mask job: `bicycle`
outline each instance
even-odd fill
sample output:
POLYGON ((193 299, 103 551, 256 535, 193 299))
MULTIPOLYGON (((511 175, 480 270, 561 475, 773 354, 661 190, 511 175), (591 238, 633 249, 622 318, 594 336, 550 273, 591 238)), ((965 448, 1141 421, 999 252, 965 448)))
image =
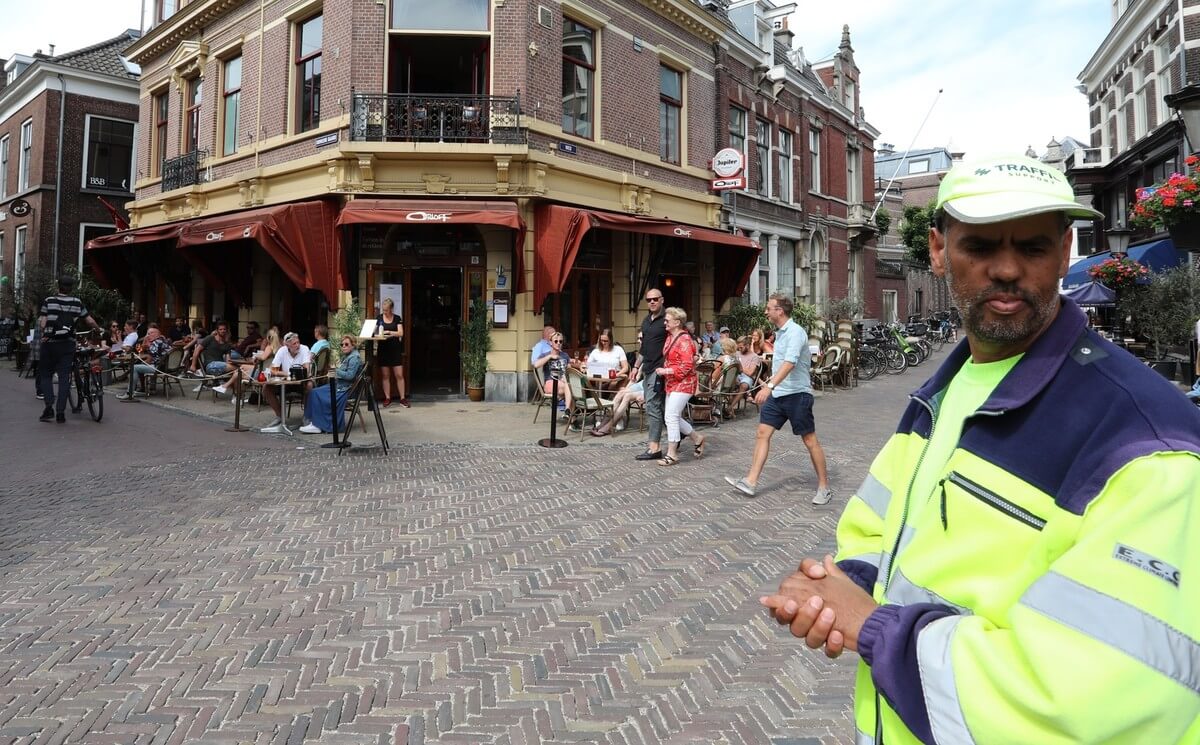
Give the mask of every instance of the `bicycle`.
POLYGON ((96 422, 100 422, 103 416, 103 393, 102 370, 99 358, 92 348, 80 347, 75 350, 75 358, 72 370, 74 385, 68 389, 68 401, 73 412, 78 413, 82 411, 83 403, 87 404, 91 418, 96 422))

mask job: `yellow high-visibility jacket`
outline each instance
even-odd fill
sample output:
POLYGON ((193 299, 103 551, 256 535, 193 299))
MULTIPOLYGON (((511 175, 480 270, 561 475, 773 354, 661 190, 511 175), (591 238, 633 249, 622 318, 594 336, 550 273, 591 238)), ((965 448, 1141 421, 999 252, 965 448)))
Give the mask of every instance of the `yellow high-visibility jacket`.
POLYGON ((939 398, 969 354, 964 341, 929 382, 914 395, 898 429, 872 463, 868 477, 849 502, 838 526, 838 563, 881 604, 861 628, 855 706, 858 743, 878 745, 1020 743, 1200 743, 1200 412, 1156 373, 1087 329, 1082 311, 1066 299, 1056 319, 963 426, 962 434, 932 497, 908 494, 937 418, 939 398))

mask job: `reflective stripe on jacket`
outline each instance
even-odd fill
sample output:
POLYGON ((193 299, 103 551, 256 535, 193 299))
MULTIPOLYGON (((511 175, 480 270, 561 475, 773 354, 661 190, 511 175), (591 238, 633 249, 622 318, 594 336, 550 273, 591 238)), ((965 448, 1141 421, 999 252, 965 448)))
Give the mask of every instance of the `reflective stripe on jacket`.
POLYGON ((869 474, 847 506, 838 525, 838 563, 882 605, 861 628, 855 705, 857 743, 912 743, 1200 743, 1200 525, 1200 414, 1170 384, 1132 357, 1089 331, 1079 307, 1065 300, 1056 320, 970 418, 931 498, 908 494, 936 421, 939 398, 969 354, 964 340, 930 381, 914 395, 898 429, 873 462, 869 474))

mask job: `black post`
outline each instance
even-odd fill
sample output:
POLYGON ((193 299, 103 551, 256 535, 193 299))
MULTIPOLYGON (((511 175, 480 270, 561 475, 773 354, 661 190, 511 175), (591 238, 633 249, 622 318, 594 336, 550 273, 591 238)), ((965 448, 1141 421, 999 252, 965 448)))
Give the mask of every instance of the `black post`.
MULTIPOLYGON (((330 449, 333 448, 339 449, 347 447, 351 444, 345 441, 339 441, 339 431, 337 415, 337 398, 335 376, 329 375, 328 382, 331 404, 332 436, 332 442, 321 445, 322 448, 330 449)), ((349 428, 347 428, 346 435, 348 441, 349 428)))
POLYGON ((559 381, 562 374, 560 370, 552 370, 552 385, 551 420, 550 437, 539 440, 537 445, 548 448, 564 448, 568 445, 567 441, 556 439, 557 410, 558 392, 559 381))
POLYGON ((245 432, 250 431, 250 428, 242 427, 240 423, 240 413, 242 402, 241 386, 236 384, 241 381, 241 368, 239 367, 235 371, 229 382, 233 389, 233 393, 235 397, 235 419, 232 427, 226 429, 225 431, 232 432, 245 432))

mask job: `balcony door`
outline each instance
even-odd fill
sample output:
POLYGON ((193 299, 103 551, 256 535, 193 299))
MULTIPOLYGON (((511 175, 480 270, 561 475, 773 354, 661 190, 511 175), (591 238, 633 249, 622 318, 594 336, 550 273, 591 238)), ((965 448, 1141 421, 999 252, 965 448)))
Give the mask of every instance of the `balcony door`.
POLYGON ((489 38, 476 36, 429 36, 405 34, 391 36, 389 55, 389 93, 439 95, 485 95, 488 91, 489 38))

